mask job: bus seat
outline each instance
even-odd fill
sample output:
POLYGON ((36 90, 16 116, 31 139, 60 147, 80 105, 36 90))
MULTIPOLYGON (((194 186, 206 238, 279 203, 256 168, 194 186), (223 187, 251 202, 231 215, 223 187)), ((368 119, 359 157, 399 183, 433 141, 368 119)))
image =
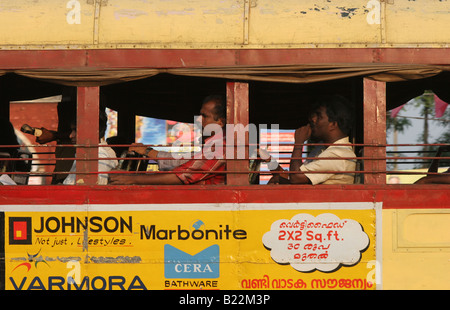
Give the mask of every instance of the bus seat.
POLYGON ((10 158, 11 158, 10 154, 6 152, 0 152, 0 173, 10 172, 14 170, 14 161, 6 160, 10 158))
MULTIPOLYGON (((362 158, 364 153, 364 152, 362 148, 357 152, 356 167, 355 171, 364 171, 364 162, 362 158)), ((356 173, 354 179, 354 184, 364 184, 364 173, 356 173)))
POLYGON ((130 152, 126 150, 122 152, 121 157, 120 155, 121 160, 119 160, 119 168, 120 170, 131 171, 147 171, 148 159, 143 158, 143 156, 135 152, 130 152), (142 159, 126 159, 129 158, 139 158, 142 157, 142 159))
MULTIPOLYGON (((249 163, 249 171, 252 172, 256 172, 260 171, 261 162, 262 162, 261 160, 257 159, 251 159, 249 163)), ((249 184, 259 184, 259 178, 260 174, 258 173, 250 173, 248 177, 249 179, 249 184)))
POLYGON ((19 161, 15 161, 14 170, 12 171, 19 172, 27 172, 27 174, 14 174, 11 178, 19 185, 26 185, 28 184, 29 176, 29 172, 31 171, 32 161, 32 154, 29 152, 25 150, 19 149, 16 155, 16 158, 20 158, 24 160, 19 161))

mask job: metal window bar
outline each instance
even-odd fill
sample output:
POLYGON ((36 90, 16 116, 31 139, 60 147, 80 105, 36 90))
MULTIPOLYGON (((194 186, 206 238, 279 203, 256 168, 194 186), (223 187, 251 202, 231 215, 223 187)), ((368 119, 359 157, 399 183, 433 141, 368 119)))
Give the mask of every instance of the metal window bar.
MULTIPOLYGON (((287 163, 292 159, 309 160, 307 159, 322 160, 340 160, 345 159, 352 160, 365 161, 382 160, 391 163, 387 160, 422 160, 417 162, 397 162, 397 164, 405 164, 422 163, 427 160, 429 164, 431 160, 438 159, 444 163, 450 163, 450 157, 446 156, 439 157, 431 156, 396 156, 374 157, 357 156, 355 157, 325 157, 320 158, 303 156, 296 158, 288 157, 284 158, 276 157, 278 161, 287 163)), ((116 170, 114 171, 91 171, 87 172, 55 171, 50 172, 34 171, 14 171, 2 172, 12 175, 45 176, 51 176, 55 174, 70 174, 74 173, 86 175, 91 174, 169 174, 173 171, 130 171, 116 170)), ((430 175, 439 174, 439 172, 409 171, 395 171, 387 169, 383 171, 369 171, 365 170, 345 171, 313 171, 307 172, 321 174, 332 173, 336 174, 340 173, 344 174, 378 174, 378 173, 390 175, 430 175)), ((21 161, 25 161, 54 162, 60 160, 92 161, 105 160, 123 160, 123 157, 95 158, 83 159, 85 158, 44 158, 34 157, 34 155, 43 154, 48 154, 51 152, 34 152, 32 158, 2 158, 2 161, 10 161, 14 162, 21 161)), ((380 147, 384 148, 396 146, 397 147, 407 147, 444 146, 449 144, 359 144, 352 143, 348 144, 340 144, 340 146, 365 147, 380 147)), ((225 171, 216 171, 213 173, 222 174, 246 174, 273 175, 281 173, 288 174, 301 173, 297 171, 247 171, 227 170, 225 171)), ((80 148, 119 147, 130 147, 129 143, 119 145, 60 145, 80 148)), ((386 154, 409 153, 434 153, 434 151, 410 151, 386 151, 386 154)), ((303 146, 328 146, 332 144, 310 143, 312 144, 303 144, 303 146)), ((169 145, 144 145, 153 148, 163 147, 167 148, 173 146, 169 145)), ((127 160, 134 160, 139 161, 144 159, 141 157, 128 157, 127 160)), ((240 147, 259 146, 254 144, 248 144, 244 145, 236 145, 233 147, 240 147)), ((157 160, 177 160, 172 157, 162 157, 157 160)), ((2 148, 17 148, 17 145, 7 145, 2 148)), ((42 147, 48 145, 32 145, 26 147, 42 147)), ((236 158, 230 159, 223 158, 227 161, 242 160, 236 158)), ((211 173, 204 171, 195 171, 195 173, 211 173)), ((259 157, 251 159, 259 160, 263 160, 259 157)), ((286 145, 296 146, 296 144, 283 144, 286 145)), ((46 163, 39 163, 39 165, 46 165, 46 163)), ((290 152, 279 152, 286 154, 290 152)), ((181 173, 188 171, 177 171, 181 173)), ((307 155, 307 152, 302 153, 307 155)))

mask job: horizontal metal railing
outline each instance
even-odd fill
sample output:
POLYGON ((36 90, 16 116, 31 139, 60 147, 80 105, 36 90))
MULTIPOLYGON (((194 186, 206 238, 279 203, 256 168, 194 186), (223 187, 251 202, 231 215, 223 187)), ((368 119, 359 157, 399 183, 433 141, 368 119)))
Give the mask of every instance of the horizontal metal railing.
MULTIPOLYGON (((291 152, 280 152, 274 158, 281 164, 288 165, 289 161, 293 159, 303 160, 354 160, 362 164, 372 161, 380 161, 384 162, 388 165, 405 165, 422 164, 424 171, 415 171, 414 169, 402 170, 382 169, 384 170, 369 170, 364 168, 351 171, 313 171, 307 172, 313 174, 326 174, 330 173, 339 174, 343 174, 366 175, 370 174, 395 175, 430 175, 439 174, 439 172, 426 172, 427 168, 432 160, 438 159, 445 164, 450 164, 450 156, 437 157, 429 155, 435 151, 423 151, 422 149, 401 151, 401 150, 392 151, 386 149, 394 147, 400 148, 405 147, 411 147, 416 148, 446 146, 448 144, 365 144, 351 143, 349 144, 341 144, 338 146, 349 146, 363 150, 367 148, 382 148, 384 152, 385 156, 368 156, 342 157, 338 158, 334 157, 323 157, 319 159, 316 157, 308 157, 308 153, 304 151, 305 156, 299 157, 294 157, 288 156, 291 152), (414 154, 426 153, 426 156, 410 156, 396 155, 396 154, 414 154)), ((174 171, 156 171, 152 170, 140 171, 127 171, 123 170, 101 171, 85 171, 81 172, 65 171, 44 171, 34 170, 32 171, 5 171, 1 172, 11 175, 25 175, 29 177, 49 177, 55 175, 66 175, 74 173, 79 175, 106 174, 170 174, 174 171)), ((101 158, 97 156, 89 158, 66 157, 62 158, 49 157, 44 158, 40 155, 52 155, 52 152, 41 152, 37 151, 33 153, 31 158, 0 158, 0 161, 8 162, 31 161, 33 166, 53 166, 58 161, 87 161, 114 160, 121 161, 126 159, 123 157, 115 157, 101 158)), ((260 169, 253 171, 242 169, 234 170, 216 171, 212 172, 218 174, 255 174, 263 176, 280 174, 281 173, 289 175, 299 173, 299 171, 269 171, 265 169, 260 169)), ((58 147, 90 148, 113 147, 128 148, 130 144, 106 145, 77 145, 58 145, 58 147)), ((265 165, 262 157, 252 157, 250 158, 223 158, 226 162, 254 160, 260 161, 261 165, 265 165)), ((260 145, 252 144, 245 145, 229 145, 230 147, 243 148, 257 147, 260 145)), ((330 144, 317 143, 303 144, 304 147, 329 146, 330 144)), ((175 146, 167 145, 145 145, 145 147, 160 148, 170 148, 175 146)), ((127 157, 126 160, 134 161, 149 160, 145 158, 139 157, 127 157)), ((207 171, 196 171, 194 172, 181 170, 176 173, 190 172, 197 174, 212 173, 207 171)), ((160 157, 156 160, 179 160, 172 157, 160 157)), ((36 148, 49 146, 50 145, 42 145, 22 146, 22 148, 31 147, 36 148)), ((296 144, 282 143, 283 147, 293 147, 297 146, 296 144)), ((0 146, 4 149, 11 148, 17 148, 17 145, 9 145, 5 146, 0 146)), ((264 148, 269 145, 263 144, 264 148)), ((187 148, 190 146, 182 145, 187 148)), ((199 145, 191 145, 194 147, 199 145)))

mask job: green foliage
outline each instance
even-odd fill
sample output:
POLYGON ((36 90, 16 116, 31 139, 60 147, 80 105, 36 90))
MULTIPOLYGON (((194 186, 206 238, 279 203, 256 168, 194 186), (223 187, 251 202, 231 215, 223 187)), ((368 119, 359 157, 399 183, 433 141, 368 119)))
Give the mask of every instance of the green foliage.
MULTIPOLYGON (((433 91, 425 91, 424 94, 413 99, 404 109, 407 109, 408 105, 418 108, 420 117, 423 121, 423 128, 421 133, 417 138, 417 143, 426 145, 421 147, 417 154, 418 157, 433 157, 439 146, 431 146, 427 144, 450 144, 450 106, 441 118, 437 119, 434 114, 435 110, 434 95, 433 91), (433 141, 430 141, 431 132, 430 131, 430 124, 437 125, 444 128, 443 133, 433 141)), ((393 118, 391 118, 388 113, 386 123, 386 131, 391 134, 395 132, 400 133, 404 133, 412 124, 409 118, 400 116, 393 118)), ((428 168, 430 160, 425 160, 415 168, 428 168)), ((449 166, 449 160, 442 160, 441 165, 449 166)), ((450 153, 443 153, 442 156, 449 157, 450 153)), ((397 153, 397 156, 402 156, 402 153, 397 153)))

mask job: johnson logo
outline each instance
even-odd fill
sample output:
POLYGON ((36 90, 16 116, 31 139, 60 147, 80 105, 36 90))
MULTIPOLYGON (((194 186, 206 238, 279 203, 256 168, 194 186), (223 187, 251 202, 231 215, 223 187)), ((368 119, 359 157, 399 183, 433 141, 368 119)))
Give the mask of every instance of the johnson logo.
POLYGON ((9 217, 9 244, 13 245, 18 244, 24 245, 25 244, 32 244, 32 224, 31 217, 9 217))

